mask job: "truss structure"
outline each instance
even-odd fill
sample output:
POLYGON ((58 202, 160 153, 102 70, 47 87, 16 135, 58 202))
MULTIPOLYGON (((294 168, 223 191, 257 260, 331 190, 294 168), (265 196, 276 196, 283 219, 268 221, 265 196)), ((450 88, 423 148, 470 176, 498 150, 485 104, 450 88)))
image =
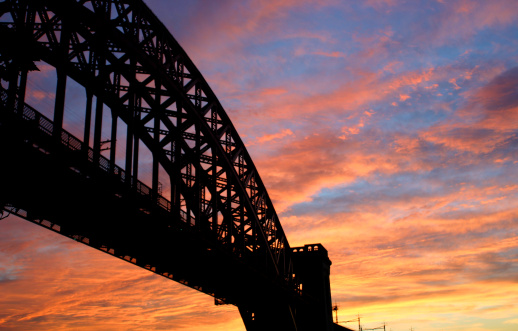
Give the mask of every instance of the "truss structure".
MULTIPOLYGON (((199 71, 167 29, 141 0, 0 0, 0 36, 1 40, 0 63, 2 79, 9 82, 9 87, 1 92, 3 109, 14 110, 24 123, 34 122, 44 140, 50 137, 57 144, 66 146, 66 154, 80 152, 90 165, 117 179, 130 191, 134 191, 152 201, 147 213, 163 215, 178 227, 185 228, 209 240, 239 263, 253 270, 263 270, 272 282, 282 290, 287 303, 283 307, 288 322, 282 329, 296 329, 294 303, 301 294, 300 284, 293 268, 292 251, 266 189, 238 133, 215 95, 199 71), (43 61, 56 68, 57 79, 53 120, 46 118, 24 103, 28 71, 33 69, 35 60, 43 61), (86 95, 84 133, 82 140, 63 130, 65 95, 68 77, 85 87, 86 95), (139 181, 139 147, 142 142, 152 154, 152 184, 148 186, 139 181), (107 143, 101 139, 103 112, 106 106, 111 111, 112 123, 108 158, 101 154, 107 143), (119 119, 125 123, 125 165, 116 165, 117 137, 119 119), (159 183, 165 180, 170 184, 170 196, 162 196, 159 183), (20 45, 13 48, 13 41, 20 45), (160 176, 165 171, 166 179, 160 176)), ((222 294, 216 301, 234 303, 238 306, 248 329, 261 329, 267 322, 256 322, 263 312, 252 304, 231 301, 222 294)), ((118 256, 168 277, 174 277, 150 264, 141 265, 136 257, 118 256)), ((19 208, 3 204, 3 209, 35 221, 19 208)), ((39 219, 38 223, 60 233, 60 225, 39 219)), ((76 235, 75 239, 94 246, 88 237, 76 235)), ((103 251, 116 255, 112 247, 102 246, 103 251)), ((213 289, 196 288, 217 297, 213 289)), ((268 312, 281 309, 273 303, 268 312)))

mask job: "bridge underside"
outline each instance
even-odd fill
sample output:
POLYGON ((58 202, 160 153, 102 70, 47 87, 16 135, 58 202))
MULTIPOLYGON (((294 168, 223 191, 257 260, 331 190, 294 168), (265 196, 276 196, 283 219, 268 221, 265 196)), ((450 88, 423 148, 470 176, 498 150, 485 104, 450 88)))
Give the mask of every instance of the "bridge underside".
MULTIPOLYGON (((272 329, 271 321, 278 321, 279 330, 293 329, 292 313, 289 308, 292 295, 268 276, 267 271, 254 269, 234 257, 231 251, 222 250, 212 232, 195 228, 178 219, 157 203, 148 192, 129 187, 121 175, 112 175, 88 161, 86 152, 80 149, 74 150, 62 144, 56 145, 52 136, 47 134, 35 122, 22 119, 15 114, 2 109, 0 113, 0 154, 3 158, 0 176, 0 208, 25 219, 124 260, 213 296, 216 304, 233 304, 238 306, 243 317, 249 319, 250 330, 260 330, 267 326, 272 329), (282 324, 287 315, 289 320, 282 324)), ((257 259, 266 259, 265 255, 257 259)))
POLYGON ((213 296, 217 304, 233 304, 238 307, 247 330, 333 330, 332 322, 327 251, 320 245, 291 249, 265 188, 244 145, 223 108, 195 66, 167 30, 140 0, 3 0, 0 6, 0 46, 22 43, 21 47, 0 47, 0 78, 3 84, 0 90, 0 151, 2 166, 0 174, 0 208, 80 242, 213 296), (56 68, 57 80, 52 121, 24 103, 29 70, 35 70, 35 60, 41 60, 56 68), (86 89, 86 104, 84 120, 85 134, 81 141, 63 129, 68 77, 86 89), (139 147, 142 143, 152 155, 152 183, 148 186, 139 181, 139 147), (121 120, 125 126, 126 153, 124 170, 116 164, 117 126, 121 120), (105 108, 111 111, 111 139, 103 142, 103 112, 105 108), (170 197, 161 197, 159 187, 162 172, 170 189, 170 197), (105 142, 110 142, 109 157, 102 153, 105 142))
POLYGON ((327 320, 331 331, 329 297, 325 306, 311 294, 320 293, 329 296, 329 263, 323 267, 320 257, 296 259, 297 272, 317 279, 302 279, 312 292, 305 299, 295 296, 270 278, 265 270, 253 269, 219 247, 217 238, 213 238, 210 231, 204 231, 189 226, 156 203, 148 193, 130 188, 121 175, 112 175, 88 161, 87 151, 59 144, 33 120, 28 120, 4 108, 0 110, 0 155, 4 155, 3 170, 0 174, 0 208, 46 228, 215 297, 215 304, 233 304, 238 306, 247 330, 315 330, 322 326, 322 320, 327 320))

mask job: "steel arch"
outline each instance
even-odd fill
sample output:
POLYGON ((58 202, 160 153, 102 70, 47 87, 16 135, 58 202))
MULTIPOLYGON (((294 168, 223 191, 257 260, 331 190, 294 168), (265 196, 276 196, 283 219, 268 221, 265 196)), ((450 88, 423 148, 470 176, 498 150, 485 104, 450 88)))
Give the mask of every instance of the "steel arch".
POLYGON ((262 249, 267 250, 276 273, 290 280, 289 245, 267 192, 241 139, 217 98, 187 55, 168 31, 141 1, 40 1, 28 2, 27 12, 23 13, 23 1, 15 1, 20 12, 14 19, 14 29, 21 24, 32 25, 34 40, 38 42, 43 59, 90 90, 112 109, 126 124, 134 126, 139 138, 146 144, 172 179, 182 178, 180 192, 170 198, 173 206, 186 206, 179 211, 183 220, 197 226, 208 226, 238 256, 262 249), (41 23, 22 21, 33 15, 39 16, 41 23), (219 211, 224 219, 216 219, 219 211), (202 198, 209 192, 210 199, 202 198))
MULTIPOLYGON (((0 3, 0 16, 10 16, 11 20, 1 25, 29 45, 39 58, 55 67, 58 77, 53 134, 59 140, 63 133, 64 91, 68 76, 86 88, 90 101, 94 95, 98 101, 95 127, 102 126, 97 122, 104 103, 110 108, 114 119, 120 119, 127 124, 127 150, 125 164, 126 183, 130 186, 142 185, 138 181, 138 142, 142 141, 153 154, 153 176, 150 190, 154 203, 197 231, 213 238, 227 251, 243 263, 259 267, 267 272, 272 279, 280 282, 287 291, 300 293, 292 264, 291 249, 266 189, 239 135, 214 93, 188 56, 167 29, 141 0, 6 0, 0 3), (171 196, 166 198, 159 194, 159 165, 167 172, 171 185, 171 196)), ((92 158, 95 164, 102 163, 100 130, 94 130, 92 158)), ((115 163, 115 145, 112 146, 107 168, 113 173, 122 171, 115 163)), ((240 307, 244 320, 255 312, 248 307, 240 307)), ((20 92, 18 106, 23 105, 23 96, 20 92)), ((84 145, 88 146, 89 136, 85 135, 84 145)), ((112 134, 117 134, 114 126, 112 134)))

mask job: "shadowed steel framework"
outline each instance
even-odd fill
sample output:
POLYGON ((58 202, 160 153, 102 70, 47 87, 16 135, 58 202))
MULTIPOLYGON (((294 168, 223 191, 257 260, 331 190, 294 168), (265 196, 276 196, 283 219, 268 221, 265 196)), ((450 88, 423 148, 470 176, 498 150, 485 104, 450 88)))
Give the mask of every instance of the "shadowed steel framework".
POLYGON ((247 330, 333 330, 329 284, 329 261, 326 251, 320 244, 291 249, 264 185, 239 135, 210 87, 184 51, 165 27, 141 0, 5 0, 0 3, 0 72, 2 80, 0 110, 0 146, 3 157, 1 174, 0 205, 2 209, 88 245, 213 296, 217 304, 233 304, 238 307, 247 330), (54 67, 57 78, 52 119, 46 117, 25 102, 28 72, 36 69, 34 61, 42 61, 54 67), (79 138, 64 129, 65 99, 68 79, 72 79, 84 88, 86 99, 84 106, 84 136, 79 138), (139 178, 139 158, 142 144, 152 153, 152 171, 150 184, 146 185, 139 178), (125 155, 123 165, 115 163, 121 129, 124 137, 125 155), (103 119, 111 114, 111 139, 102 142, 103 119), (160 183, 166 181, 170 189, 167 196, 162 195, 160 183))

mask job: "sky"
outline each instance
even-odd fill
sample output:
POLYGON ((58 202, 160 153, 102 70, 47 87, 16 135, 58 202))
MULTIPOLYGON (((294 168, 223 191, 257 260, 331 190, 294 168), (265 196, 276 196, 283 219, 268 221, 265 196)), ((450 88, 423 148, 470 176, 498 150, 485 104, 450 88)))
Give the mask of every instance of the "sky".
MULTIPOLYGON (((387 325, 387 330, 438 330, 509 331, 518 329, 518 93, 518 2, 514 0, 278 0, 197 0, 187 1, 145 0, 185 50, 218 97, 243 140, 270 195, 291 247, 322 242, 331 258, 331 291, 340 322, 360 317, 364 329, 387 325)), ((0 330, 245 330, 235 306, 214 306, 213 298, 10 215, 0 223, 0 330)), ((27 102, 41 109, 52 104, 52 93, 41 89, 53 74, 43 63, 30 85, 27 102)), ((356 329, 357 321, 341 324, 356 329)))

